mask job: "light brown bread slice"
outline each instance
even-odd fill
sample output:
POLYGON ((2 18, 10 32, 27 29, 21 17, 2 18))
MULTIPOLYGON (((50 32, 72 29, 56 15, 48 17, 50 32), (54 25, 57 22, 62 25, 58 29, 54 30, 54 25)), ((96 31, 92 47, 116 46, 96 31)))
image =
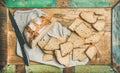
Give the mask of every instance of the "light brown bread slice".
POLYGON ((60 45, 60 47, 62 56, 65 56, 70 53, 73 49, 73 44, 71 42, 67 42, 60 45))
POLYGON ((86 54, 89 58, 89 59, 93 59, 93 57, 97 54, 97 50, 95 46, 91 46, 87 49, 86 54))
POLYGON ((80 13, 80 17, 84 20, 89 23, 93 23, 92 24, 96 22, 97 21, 97 17, 95 17, 94 12, 90 11, 83 11, 80 13))
POLYGON ((48 51, 44 50, 42 51, 46 54, 53 54, 53 51, 48 51))
POLYGON ((54 60, 53 59, 53 55, 48 54, 44 54, 43 57, 43 61, 45 62, 54 60))
POLYGON ((79 26, 82 21, 80 18, 77 18, 69 27, 69 29, 73 31, 79 26))
POLYGON ((73 43, 73 48, 76 48, 82 46, 84 43, 84 39, 80 37, 75 33, 71 33, 70 38, 69 36, 68 41, 73 43))
POLYGON ((86 26, 85 23, 81 23, 75 30, 76 33, 83 38, 86 38, 90 36, 91 34, 92 36, 92 32, 91 29, 86 26))
POLYGON ((105 10, 101 9, 98 10, 97 11, 96 9, 95 14, 100 16, 105 14, 105 10))
POLYGON ((73 49, 73 60, 77 60, 82 61, 86 58, 88 57, 86 56, 85 51, 87 49, 81 48, 75 48, 77 49, 73 49))
POLYGON ((85 39, 85 43, 90 43, 94 44, 98 42, 100 39, 102 35, 99 33, 95 33, 95 34, 85 39))
POLYGON ((103 20, 99 20, 94 24, 93 25, 93 26, 96 30, 101 31, 104 29, 105 25, 105 21, 103 20))
POLYGON ((46 50, 50 50, 48 51, 53 50, 55 50, 60 48, 59 45, 65 41, 67 40, 65 39, 59 38, 61 39, 53 37, 52 37, 44 48, 46 50))
POLYGON ((43 49, 45 45, 46 45, 48 41, 39 41, 38 44, 39 47, 43 49))
POLYGON ((70 54, 67 55, 63 57, 61 55, 60 50, 55 50, 55 55, 57 59, 58 62, 63 65, 67 67, 70 65, 70 54))

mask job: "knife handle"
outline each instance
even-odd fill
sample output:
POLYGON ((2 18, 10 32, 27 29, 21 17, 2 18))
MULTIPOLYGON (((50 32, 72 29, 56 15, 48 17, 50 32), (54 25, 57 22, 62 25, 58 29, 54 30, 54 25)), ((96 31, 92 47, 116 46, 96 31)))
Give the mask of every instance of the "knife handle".
POLYGON ((25 48, 24 49, 24 45, 21 45, 21 50, 23 57, 23 58, 25 65, 29 66, 29 56, 25 48))

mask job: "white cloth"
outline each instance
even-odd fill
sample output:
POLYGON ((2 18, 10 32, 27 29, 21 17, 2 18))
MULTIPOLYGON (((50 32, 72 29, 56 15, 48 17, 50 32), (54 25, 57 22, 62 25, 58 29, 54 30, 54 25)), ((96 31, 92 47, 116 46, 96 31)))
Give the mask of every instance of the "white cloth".
MULTIPOLYGON (((31 19, 33 19, 40 16, 44 16, 48 15, 39 9, 32 9, 34 10, 29 10, 21 11, 19 10, 14 13, 14 17, 21 32, 23 32, 25 27, 31 19)), ((25 44, 25 49, 27 50, 30 60, 45 64, 51 65, 54 66, 61 68, 64 68, 64 66, 58 63, 55 59, 52 61, 46 62, 42 61, 43 52, 42 52, 38 46, 37 45, 34 49, 33 47, 32 49, 27 46, 27 44, 25 44)), ((72 32, 65 27, 63 26, 58 22, 54 22, 56 23, 54 24, 52 29, 44 36, 42 40, 49 40, 51 36, 52 37, 66 37, 70 36, 71 33, 72 32)), ((72 61, 72 56, 71 58, 71 62, 70 67, 73 66, 79 65, 83 65, 88 64, 86 63, 90 60, 87 58, 83 61, 82 62, 76 61, 72 61)), ((21 56, 22 58, 22 55, 19 43, 17 41, 17 55, 21 56)))

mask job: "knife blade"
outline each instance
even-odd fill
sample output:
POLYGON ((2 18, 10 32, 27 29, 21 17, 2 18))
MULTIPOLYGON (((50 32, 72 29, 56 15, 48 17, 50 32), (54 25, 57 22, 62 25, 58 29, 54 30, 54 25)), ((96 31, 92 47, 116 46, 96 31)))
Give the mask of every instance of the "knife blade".
POLYGON ((20 31, 14 18, 9 9, 9 17, 11 21, 13 27, 15 31, 16 35, 18 39, 18 43, 19 42, 22 54, 25 65, 29 66, 29 57, 27 52, 25 48, 24 47, 25 41, 21 32, 20 31))

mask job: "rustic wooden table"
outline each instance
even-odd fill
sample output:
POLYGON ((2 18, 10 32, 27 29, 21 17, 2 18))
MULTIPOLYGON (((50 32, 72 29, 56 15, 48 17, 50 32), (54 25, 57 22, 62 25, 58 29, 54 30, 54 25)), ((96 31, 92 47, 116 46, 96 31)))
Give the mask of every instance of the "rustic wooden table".
MULTIPOLYGON (((7 19, 8 17, 7 22, 7 45, 8 49, 7 64, 12 64, 16 65, 16 73, 25 73, 25 66, 24 66, 22 58, 16 55, 16 37, 10 22, 8 16, 7 19)), ((111 41, 110 37, 111 39, 111 10, 110 8, 106 8, 106 12, 107 10, 109 14, 110 13, 108 17, 106 18, 110 18, 110 19, 107 20, 107 24, 104 36, 103 36, 101 41, 100 40, 100 43, 97 44, 98 48, 102 48, 98 50, 100 50, 102 55, 101 56, 101 61, 94 60, 89 62, 89 64, 111 64, 111 41), (105 51, 104 53, 104 48, 108 48, 105 50, 107 50, 107 54, 105 51), (105 43, 103 44, 101 44, 101 42, 103 42, 105 43)), ((42 10, 50 15, 52 15, 60 22, 65 26, 69 26, 75 19, 79 13, 80 13, 81 9, 72 9, 66 8, 68 9, 64 9, 60 8, 62 9, 42 9, 42 10), (69 15, 67 16, 71 15, 69 16, 73 18, 71 18, 63 19, 63 15, 69 15), (54 15, 60 15, 61 18, 58 18, 54 15)), ((70 0, 57 0, 57 6, 60 7, 68 7, 69 5, 70 0)), ((62 71, 65 73, 74 73, 74 67, 70 67, 72 68, 66 68, 62 71)), ((32 62, 32 61, 29 63, 33 64, 37 64, 36 62, 32 62)), ((13 10, 14 12, 14 9, 13 10)))
MULTIPOLYGON (((79 18, 79 13, 82 11, 90 10, 94 11, 99 10, 105 10, 106 12, 106 24, 104 32, 103 30, 104 34, 100 41, 98 41, 100 42, 96 44, 96 46, 98 49, 100 53, 100 58, 99 60, 95 59, 90 61, 88 64, 98 64, 107 65, 105 64, 110 65, 111 63, 111 8, 98 8, 100 9, 95 8, 89 9, 91 8, 78 9, 80 8, 76 9, 72 9, 68 8, 64 9, 65 8, 57 9, 53 8, 55 9, 40 9, 49 15, 54 16, 52 17, 57 18, 55 19, 64 25, 62 26, 66 26, 66 27, 70 25, 78 16, 79 18)), ((14 32, 11 24, 9 18, 7 19, 8 21, 7 20, 8 24, 7 22, 8 26, 7 24, 8 30, 8 54, 7 63, 10 64, 16 64, 16 66, 20 67, 17 64, 23 64, 23 62, 22 58, 16 55, 16 46, 17 48, 16 43, 17 45, 16 41, 16 37, 15 32, 14 32)), ((70 67, 72 68, 68 68, 64 69, 64 72, 67 73, 69 72, 67 71, 71 71, 69 73, 75 72, 74 71, 74 67, 70 67)), ((31 62, 31 64, 36 64, 35 62, 31 62)), ((16 9, 15 9, 10 10, 14 12, 16 9)), ((25 67, 23 65, 19 65, 21 66, 25 67)), ((19 9, 17 9, 17 10, 21 10, 19 9)), ((18 69, 20 68, 15 68, 18 69)))

